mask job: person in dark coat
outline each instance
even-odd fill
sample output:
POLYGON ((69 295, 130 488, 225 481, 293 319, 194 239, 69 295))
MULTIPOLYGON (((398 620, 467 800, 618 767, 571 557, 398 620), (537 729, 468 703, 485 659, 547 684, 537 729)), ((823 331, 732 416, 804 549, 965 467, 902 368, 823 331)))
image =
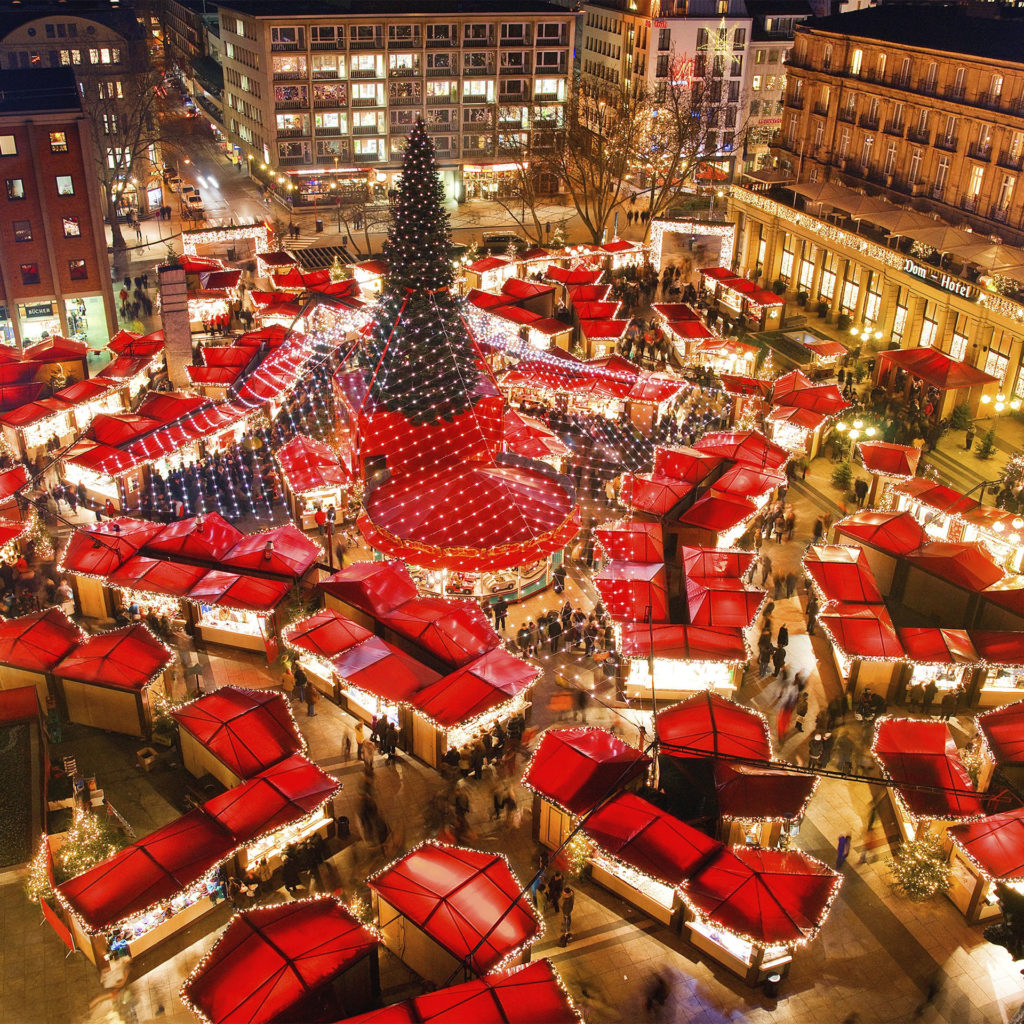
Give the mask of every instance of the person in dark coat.
POLYGON ((789 638, 788 629, 784 624, 779 627, 779 629, 776 642, 778 647, 783 649, 787 647, 789 638))
POLYGON ((563 632, 561 620, 556 616, 550 619, 548 626, 549 648, 550 653, 554 654, 558 653, 560 646, 562 632, 563 632))

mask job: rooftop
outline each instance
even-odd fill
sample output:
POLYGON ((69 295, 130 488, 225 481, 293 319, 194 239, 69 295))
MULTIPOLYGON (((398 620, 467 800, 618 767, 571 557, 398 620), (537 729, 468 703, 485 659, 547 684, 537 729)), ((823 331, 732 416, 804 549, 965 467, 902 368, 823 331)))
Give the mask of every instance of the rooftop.
POLYGON ((3 10, 0 14, 0 39, 24 24, 42 18, 52 21, 63 16, 90 20, 112 29, 128 39, 140 40, 146 38, 143 26, 130 7, 118 4, 115 0, 21 0, 17 5, 9 2, 2 5, 3 10))
MULTIPOLYGON (((288 14, 296 16, 327 17, 338 15, 365 15, 388 16, 411 15, 421 20, 429 20, 432 16, 460 14, 485 16, 508 13, 547 14, 571 17, 571 12, 565 8, 540 0, 422 0, 412 8, 407 0, 292 0, 287 6, 288 14)), ((231 0, 220 5, 221 11, 231 11, 254 17, 272 17, 278 19, 282 16, 282 0, 231 0)))
POLYGON ((0 71, 0 115, 57 111, 81 111, 80 99, 72 69, 63 67, 0 71))
POLYGON ((856 38, 875 40, 916 48, 1019 64, 1024 62, 1024 12, 994 4, 986 4, 987 11, 950 4, 928 3, 926 16, 922 16, 922 5, 887 3, 879 7, 871 7, 844 14, 809 19, 797 27, 797 33, 810 30, 856 38))

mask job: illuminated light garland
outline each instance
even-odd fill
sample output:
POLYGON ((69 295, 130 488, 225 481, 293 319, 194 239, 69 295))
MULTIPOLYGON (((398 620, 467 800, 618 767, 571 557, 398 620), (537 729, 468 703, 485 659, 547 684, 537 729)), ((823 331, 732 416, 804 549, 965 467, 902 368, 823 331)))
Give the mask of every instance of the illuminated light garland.
POLYGON ((198 247, 202 245, 220 244, 226 241, 253 241, 255 245, 255 252, 257 256, 271 251, 270 242, 272 232, 265 223, 254 222, 248 225, 238 225, 181 231, 183 254, 187 256, 196 256, 198 247))
POLYGON ((716 224, 698 220, 683 220, 673 221, 657 219, 650 223, 649 246, 653 258, 652 263, 655 270, 661 272, 663 261, 664 234, 669 233, 709 236, 721 239, 719 262, 724 266, 731 265, 735 243, 736 225, 732 223, 726 224, 716 224))

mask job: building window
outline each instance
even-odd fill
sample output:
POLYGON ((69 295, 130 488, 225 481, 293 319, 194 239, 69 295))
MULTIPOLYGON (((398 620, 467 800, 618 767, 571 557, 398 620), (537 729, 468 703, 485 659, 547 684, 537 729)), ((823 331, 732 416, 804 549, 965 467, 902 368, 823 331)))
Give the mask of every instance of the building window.
POLYGON ((66 133, 62 131, 49 132, 49 141, 51 152, 67 152, 68 147, 66 133))
POLYGON ((967 315, 954 313, 953 318, 949 354, 954 360, 963 361, 966 355, 968 339, 967 335, 968 325, 967 315))
POLYGON ((1009 361, 1007 356, 994 351, 990 350, 987 356, 985 367, 985 372, 994 376, 999 380, 1000 386, 1004 383, 1007 371, 1009 361))
POLYGON ((26 197, 23 179, 19 178, 6 179, 6 188, 8 200, 24 200, 26 197))
POLYGON ((0 135, 0 156, 17 155, 17 149, 15 137, 12 135, 0 135))
POLYGON ((57 194, 63 196, 71 196, 75 194, 74 189, 73 180, 71 175, 56 175, 56 182, 57 194))
POLYGON ((861 71, 863 60, 863 51, 860 49, 854 49, 851 55, 849 71, 851 75, 859 75, 861 71))
POLYGON ((14 220, 12 224, 14 239, 15 242, 31 242, 33 238, 32 230, 30 221, 26 220, 14 220))
POLYGON ((71 280, 84 280, 88 278, 86 261, 83 259, 68 260, 69 276, 71 280))
POLYGON ((984 167, 975 164, 971 169, 967 191, 968 197, 976 199, 981 191, 984 179, 984 167))
POLYGON ((751 87, 752 91, 758 91, 761 89, 762 75, 756 75, 752 77, 751 87))
POLYGON ((908 183, 913 184, 919 180, 922 157, 922 151, 919 149, 914 149, 912 153, 908 171, 908 183))
POLYGON ((36 262, 20 264, 20 272, 23 285, 40 284, 39 264, 36 262))
POLYGON ((825 46, 823 53, 823 60, 822 64, 824 70, 830 70, 832 65, 833 55, 833 48, 831 44, 825 46))
POLYGON ((69 238, 81 236, 81 230, 79 218, 76 216, 63 216, 62 222, 64 237, 69 238))

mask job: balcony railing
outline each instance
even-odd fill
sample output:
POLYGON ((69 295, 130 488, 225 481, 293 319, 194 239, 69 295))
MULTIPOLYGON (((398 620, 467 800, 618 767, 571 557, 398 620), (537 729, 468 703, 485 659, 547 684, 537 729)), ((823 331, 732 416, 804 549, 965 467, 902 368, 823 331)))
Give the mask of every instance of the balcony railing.
POLYGON ((467 48, 476 48, 493 47, 495 44, 495 37, 493 32, 481 37, 472 37, 467 36, 463 38, 463 46, 467 48))
POLYGON ((341 128, 338 126, 315 126, 315 132, 318 137, 338 136, 341 135, 341 128))
POLYGON ((966 94, 966 90, 965 86, 961 84, 947 87, 944 91, 944 97, 951 100, 958 101, 964 100, 966 94))
POLYGON ((931 131, 927 128, 912 127, 907 128, 907 136, 908 141, 915 142, 921 144, 928 145, 931 137, 931 131))
POLYGON ((285 167, 298 166, 309 162, 309 157, 306 155, 300 155, 296 156, 278 156, 278 166, 285 167))
POLYGON ((337 68, 332 69, 314 69, 312 72, 312 78, 315 80, 335 80, 344 78, 344 74, 339 72, 337 68))
POLYGON ((278 128, 276 134, 278 139, 297 138, 308 137, 311 131, 307 128, 278 128))
POLYGON ((522 76, 530 74, 529 64, 523 65, 502 65, 500 68, 500 76, 522 76))
POLYGON ((814 104, 813 111, 816 115, 823 116, 827 116, 828 112, 828 104, 819 102, 814 104))
POLYGON ((858 126, 864 129, 873 130, 878 130, 879 124, 879 119, 877 115, 863 114, 858 117, 857 122, 858 126))
POLYGON ((423 105, 423 101, 422 96, 412 96, 389 96, 389 105, 399 107, 418 107, 423 105))
POLYGON ((367 164, 384 162, 385 157, 381 153, 353 153, 352 160, 358 164, 367 164))
POLYGON ((375 96, 373 97, 352 97, 349 104, 354 107, 371 107, 384 105, 384 99, 375 96))
POLYGON ((1006 206, 1001 206, 997 204, 993 204, 990 211, 990 219, 994 220, 1001 223, 1005 223, 1008 218, 1009 208, 1006 206))
POLYGON ((836 118, 841 122, 852 124, 855 122, 855 109, 848 108, 839 110, 836 118))
POLYGON ((802 93, 791 93, 785 97, 785 101, 786 105, 795 109, 803 109, 805 104, 805 99, 802 93))
POLYGON ((1020 171, 1024 165, 1024 154, 1020 153, 1016 154, 1012 154, 1007 151, 1000 151, 997 159, 997 163, 1004 168, 1020 171))
POLYGON ((373 68, 351 68, 349 77, 353 79, 371 79, 383 76, 383 72, 378 72, 377 67, 373 68))
POLYGON ((347 97, 335 97, 333 98, 313 98, 313 107, 318 109, 343 106, 347 105, 347 97))
POLYGON ((470 66, 464 66, 462 73, 464 77, 472 77, 493 76, 495 73, 494 64, 482 67, 470 66))
POLYGON ((938 82, 926 79, 918 79, 915 88, 916 91, 924 95, 935 96, 938 92, 938 82))
POLYGON ((435 68, 428 67, 426 70, 427 77, 451 77, 458 73, 452 68, 435 68))
POLYGON ((333 40, 323 40, 311 41, 310 45, 310 49, 319 51, 330 50, 342 50, 346 47, 343 39, 335 39, 333 40))
POLYGON ((453 38, 447 39, 436 38, 432 39, 427 38, 425 45, 427 49, 438 49, 449 48, 458 46, 458 40, 453 38))
POLYGON ((904 130, 904 123, 902 122, 889 121, 885 123, 884 131, 886 134, 902 138, 904 130))
POLYGON ((421 49, 423 45, 422 39, 418 34, 410 39, 400 40, 388 39, 388 49, 396 50, 407 49, 421 49))
POLYGON ((935 139, 934 144, 935 148, 951 152, 956 152, 958 141, 958 136, 940 136, 935 139))
POLYGON ((276 109, 300 109, 308 106, 309 102, 307 98, 301 98, 297 99, 286 99, 288 100, 275 99, 274 105, 276 109))
POLYGON ((307 72, 304 70, 289 70, 275 71, 273 74, 273 81, 305 80, 307 77, 307 72))
POLYGON ((369 40, 361 39, 349 39, 349 50, 366 50, 383 49, 383 38, 379 36, 369 40))
POLYGON ((974 142, 968 148, 968 156, 974 159, 988 161, 992 154, 992 146, 990 142, 984 143, 974 142))
POLYGON ((428 95, 426 98, 426 104, 429 106, 436 106, 451 105, 458 102, 457 96, 451 94, 447 96, 428 95))
POLYGON ((959 206, 967 212, 977 212, 979 205, 979 201, 977 196, 963 196, 960 201, 959 206))
POLYGON ((304 45, 298 41, 290 42, 272 41, 271 46, 271 52, 297 51, 304 48, 304 45))
POLYGON ((420 69, 416 67, 409 68, 405 67, 396 67, 388 69, 388 78, 418 77, 420 74, 420 69))
POLYGON ((933 200, 942 201, 945 193, 945 185, 934 184, 930 191, 930 196, 933 200))
POLYGON ((380 131, 377 125, 355 125, 352 129, 352 134, 355 136, 371 136, 380 134, 380 131))

